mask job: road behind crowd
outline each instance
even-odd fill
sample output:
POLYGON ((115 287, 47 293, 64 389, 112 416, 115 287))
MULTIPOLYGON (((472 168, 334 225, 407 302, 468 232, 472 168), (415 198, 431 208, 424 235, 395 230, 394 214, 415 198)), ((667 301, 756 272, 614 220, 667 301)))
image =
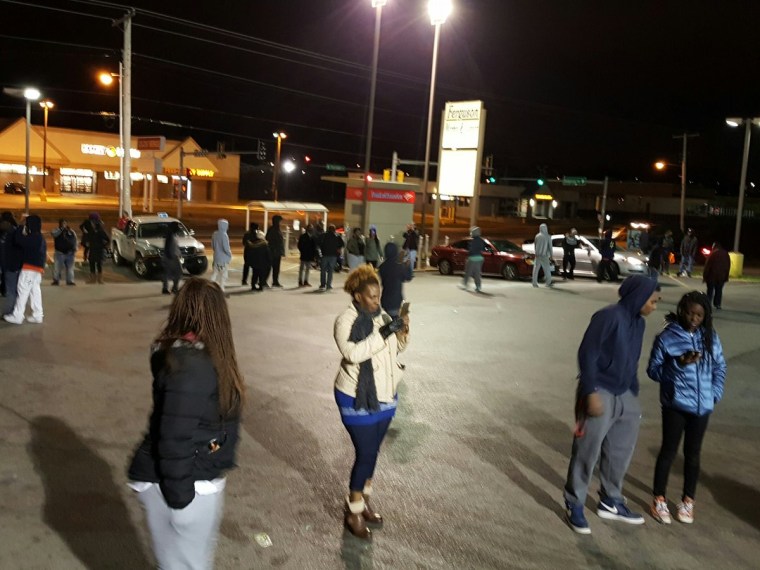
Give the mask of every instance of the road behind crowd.
MULTIPOLYGON (((482 295, 457 289, 459 279, 426 272, 405 287, 411 303, 411 345, 402 358, 407 367, 398 412, 381 453, 375 480, 375 504, 387 521, 368 546, 343 531, 342 516, 352 449, 333 400, 332 384, 340 359, 331 334, 334 318, 350 301, 340 289, 345 273, 336 276, 335 292, 296 289, 295 263, 288 259, 281 281, 286 289, 253 294, 239 286, 229 287, 229 301, 239 361, 249 389, 238 458, 239 468, 230 474, 216 567, 225 569, 273 567, 307 569, 358 568, 756 568, 760 527, 759 456, 760 284, 731 282, 725 290, 724 310, 714 317, 729 362, 725 398, 712 417, 704 445, 695 524, 658 525, 649 515, 641 528, 603 520, 587 512, 593 535, 577 536, 562 521, 562 490, 570 451, 577 348, 592 312, 616 299, 616 286, 585 279, 558 283, 554 289, 533 289, 529 283, 486 278, 482 295), (272 547, 261 547, 255 537, 262 532, 271 537, 272 547)), ((43 287, 45 324, 0 325, 1 431, 0 568, 146 568, 152 557, 142 514, 126 483, 125 466, 147 423, 151 403, 148 347, 167 313, 170 297, 162 296, 157 281, 138 282, 108 268, 107 285, 86 285, 80 272, 77 287, 43 287)), ((685 292, 700 285, 696 280, 666 278, 659 310, 648 319, 640 376, 644 414, 639 442, 624 488, 631 508, 646 511, 660 432, 657 386, 645 376, 646 356, 665 314, 685 292)), ((670 500, 679 499, 682 463, 679 457, 671 473, 670 500)), ((594 507, 599 483, 594 480, 587 506, 594 507)), ((237 286, 241 275, 236 269, 229 280, 237 286)))

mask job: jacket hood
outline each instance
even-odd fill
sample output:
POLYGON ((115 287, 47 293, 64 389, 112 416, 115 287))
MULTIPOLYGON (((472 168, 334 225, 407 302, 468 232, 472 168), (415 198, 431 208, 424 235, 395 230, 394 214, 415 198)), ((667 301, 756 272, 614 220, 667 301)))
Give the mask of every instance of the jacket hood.
POLYGON ((481 230, 479 227, 475 226, 470 229, 470 235, 473 237, 479 237, 481 234, 481 230))
POLYGON ((259 228, 259 224, 254 222, 253 222, 249 224, 249 231, 252 232, 256 232, 259 228))
POLYGON ((278 215, 274 215, 272 219, 272 226, 278 226, 282 220, 283 219, 282 216, 278 215))
POLYGON ((384 256, 386 260, 393 260, 397 258, 398 252, 398 246, 392 242, 388 242, 384 248, 384 256))
POLYGON ((547 224, 542 223, 539 227, 539 233, 543 234, 544 235, 549 236, 549 233, 547 224))
POLYGON ((219 219, 218 222, 218 230, 222 232, 227 232, 229 226, 229 222, 225 219, 219 219))
POLYGON ((42 226, 41 218, 36 215, 31 215, 26 219, 26 224, 29 229, 32 233, 40 233, 42 226))
POLYGON ((0 221, 6 222, 12 226, 15 227, 17 226, 17 223, 11 212, 7 211, 1 213, 0 216, 0 221))
POLYGON ((657 283, 650 278, 640 275, 634 275, 625 279, 621 285, 618 292, 620 297, 619 304, 626 308, 627 312, 633 317, 637 316, 640 312, 645 303, 658 287, 657 283))

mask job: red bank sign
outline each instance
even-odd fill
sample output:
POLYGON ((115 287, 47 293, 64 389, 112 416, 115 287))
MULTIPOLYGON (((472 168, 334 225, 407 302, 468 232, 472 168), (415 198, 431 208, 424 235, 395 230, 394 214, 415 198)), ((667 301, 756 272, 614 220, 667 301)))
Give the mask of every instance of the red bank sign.
MULTIPOLYGON (((413 191, 397 190, 390 190, 371 188, 369 190, 369 202, 385 202, 411 204, 415 204, 415 194, 413 191)), ((346 192, 346 199, 360 201, 363 199, 363 188, 357 188, 347 187, 346 192)))

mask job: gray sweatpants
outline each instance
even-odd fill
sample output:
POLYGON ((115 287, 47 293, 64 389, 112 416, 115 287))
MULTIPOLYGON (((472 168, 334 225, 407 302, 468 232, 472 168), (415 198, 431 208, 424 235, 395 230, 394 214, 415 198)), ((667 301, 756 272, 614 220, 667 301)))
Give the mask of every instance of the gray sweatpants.
POLYGON ((481 290, 481 272, 484 261, 483 259, 474 260, 467 258, 465 266, 465 271, 463 279, 463 285, 466 289, 470 276, 474 280, 477 292, 481 290))
POLYGON ((208 495, 196 495, 192 502, 183 509, 172 509, 167 505, 158 485, 154 485, 148 489, 137 494, 146 514, 147 521, 152 540, 154 554, 160 570, 208 570, 212 568, 224 499, 224 491, 208 495))
POLYGON ((641 416, 641 409, 638 398, 630 390, 617 397, 603 390, 598 390, 603 402, 604 410, 601 416, 587 418, 584 436, 574 438, 564 495, 567 503, 584 505, 587 496, 589 484, 598 460, 602 496, 621 501, 623 480, 633 455, 637 440, 641 416))

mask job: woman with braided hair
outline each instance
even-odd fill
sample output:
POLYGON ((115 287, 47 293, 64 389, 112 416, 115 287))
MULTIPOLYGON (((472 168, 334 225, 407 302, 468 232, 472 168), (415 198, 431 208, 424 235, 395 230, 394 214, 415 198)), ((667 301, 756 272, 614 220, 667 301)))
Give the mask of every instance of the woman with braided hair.
POLYGON ((382 525, 382 517, 371 508, 368 501, 372 491, 372 480, 380 447, 396 410, 398 398, 397 389, 403 373, 396 356, 406 348, 409 326, 409 315, 392 318, 380 308, 380 285, 377 274, 371 265, 359 265, 346 279, 344 289, 351 297, 351 304, 337 317, 334 327, 334 337, 342 358, 336 379, 334 393, 343 423, 351 438, 355 451, 355 461, 351 472, 344 524, 353 535, 366 540, 372 537, 366 523, 382 525))
POLYGON ((664 330, 657 335, 650 356, 647 373, 655 381, 660 383, 660 397, 662 408, 662 444, 655 467, 652 505, 650 511, 654 519, 665 524, 671 524, 671 515, 667 505, 666 490, 669 473, 681 439, 684 434, 684 485, 681 500, 677 505, 676 519, 683 523, 692 523, 694 519, 694 499, 700 468, 700 450, 711 412, 723 396, 726 371, 726 365, 720 340, 713 328, 710 301, 703 292, 694 291, 684 295, 677 306, 677 312, 667 315, 664 330))

